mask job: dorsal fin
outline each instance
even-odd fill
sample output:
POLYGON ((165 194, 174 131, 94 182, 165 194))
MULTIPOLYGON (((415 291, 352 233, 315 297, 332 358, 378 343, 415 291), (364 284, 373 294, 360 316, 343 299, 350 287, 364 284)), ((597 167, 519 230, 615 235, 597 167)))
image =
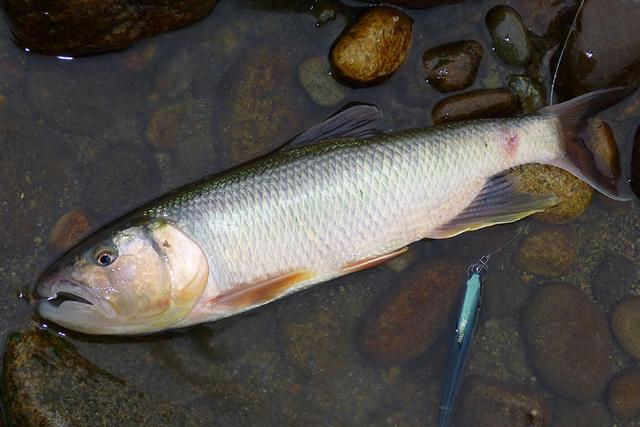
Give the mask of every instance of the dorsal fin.
POLYGON ((326 120, 314 126, 295 137, 280 148, 286 150, 306 146, 324 140, 344 138, 366 138, 382 132, 388 130, 390 126, 377 106, 365 104, 352 104, 347 106, 326 120))

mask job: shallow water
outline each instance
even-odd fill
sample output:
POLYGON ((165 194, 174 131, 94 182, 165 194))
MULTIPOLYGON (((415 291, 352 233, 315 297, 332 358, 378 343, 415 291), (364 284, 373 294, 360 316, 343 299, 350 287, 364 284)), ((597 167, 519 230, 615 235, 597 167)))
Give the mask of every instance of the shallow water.
MULTIPOLYGON (((76 208, 85 212, 95 228, 171 189, 262 155, 351 102, 373 102, 392 118, 395 129, 431 125, 431 108, 445 96, 425 84, 418 64, 424 50, 445 42, 467 39, 481 42, 486 50, 473 89, 506 86, 506 77, 524 70, 500 62, 492 53, 483 15, 499 1, 478 1, 407 13, 414 19, 413 49, 402 67, 386 82, 367 89, 344 89, 344 99, 329 108, 315 104, 298 80, 298 67, 308 57, 326 58, 332 43, 355 11, 345 6, 336 19, 318 27, 307 3, 248 1, 221 1, 208 18, 191 27, 142 42, 129 51, 71 60, 29 55, 11 44, 6 26, 2 27, 0 85, 0 282, 0 343, 12 332, 46 327, 60 334, 94 364, 143 392, 186 413, 194 424, 215 425, 279 424, 297 425, 433 425, 437 414, 438 392, 447 342, 443 337, 407 364, 379 363, 367 356, 359 343, 366 324, 397 291, 409 271, 444 255, 467 265, 504 243, 516 233, 529 234, 556 227, 530 220, 468 234, 445 241, 425 241, 414 244, 402 262, 351 275, 234 318, 181 331, 140 338, 95 338, 63 331, 35 317, 29 293, 39 272, 60 254, 46 248, 50 229, 60 216, 76 208), (146 128, 154 113, 165 108, 179 112, 175 139, 166 145, 151 144, 146 128), (148 64, 136 72, 126 67, 133 52, 153 52, 148 64)), ((636 202, 611 206, 597 199, 581 218, 559 228, 570 235, 577 254, 567 272, 554 279, 525 272, 512 262, 519 243, 512 244, 492 258, 485 303, 467 372, 501 380, 507 389, 523 387, 547 401, 551 418, 572 425, 587 404, 598 408, 612 425, 640 425, 640 417, 623 420, 607 415, 605 393, 580 405, 567 400, 539 381, 523 340, 522 315, 540 284, 564 280, 591 297, 604 318, 609 318, 611 307, 594 298, 593 282, 607 254, 621 256, 640 268, 640 211, 636 202)), ((606 113, 620 146, 625 175, 628 170, 633 135, 640 121, 637 116, 616 120, 633 99, 606 113)), ((638 364, 613 342, 614 371, 638 364)), ((636 269, 625 295, 640 294, 636 269)), ((543 84, 550 86, 548 67, 543 67, 543 84)))

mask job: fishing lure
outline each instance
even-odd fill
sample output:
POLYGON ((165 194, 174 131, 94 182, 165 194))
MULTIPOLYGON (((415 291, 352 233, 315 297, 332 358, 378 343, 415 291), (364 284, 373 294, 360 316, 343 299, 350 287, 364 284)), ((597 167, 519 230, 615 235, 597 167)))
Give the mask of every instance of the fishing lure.
POLYGON ((485 255, 477 262, 470 266, 462 300, 456 322, 455 334, 449 348, 449 357, 445 379, 442 385, 441 394, 441 402, 439 410, 438 427, 444 427, 448 425, 454 402, 464 371, 465 364, 478 318, 483 287, 482 282, 483 271, 487 270, 487 264, 491 255, 485 255))

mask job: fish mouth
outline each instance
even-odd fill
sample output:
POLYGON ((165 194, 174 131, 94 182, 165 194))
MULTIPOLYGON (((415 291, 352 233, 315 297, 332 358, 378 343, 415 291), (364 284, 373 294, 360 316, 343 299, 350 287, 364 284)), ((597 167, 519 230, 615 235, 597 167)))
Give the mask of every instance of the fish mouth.
POLYGON ((83 311, 99 309, 106 318, 112 319, 116 317, 115 311, 108 301, 98 296, 96 292, 92 289, 65 279, 61 279, 52 283, 42 282, 38 285, 37 290, 38 295, 42 298, 39 304, 38 310, 43 317, 52 319, 59 317, 53 313, 61 314, 70 310, 83 311))

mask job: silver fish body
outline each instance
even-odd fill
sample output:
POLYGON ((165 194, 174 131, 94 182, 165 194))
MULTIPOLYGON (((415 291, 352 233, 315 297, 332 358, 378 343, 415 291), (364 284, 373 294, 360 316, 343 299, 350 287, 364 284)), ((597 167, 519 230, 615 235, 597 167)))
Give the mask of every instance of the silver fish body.
POLYGON ((218 310, 215 297, 236 288, 295 271, 312 271, 312 276, 290 288, 286 294, 341 275, 345 266, 392 252, 422 238, 438 238, 437 228, 457 215, 475 199, 489 177, 519 164, 550 161, 561 154, 557 119, 543 116, 518 119, 485 120, 470 124, 456 124, 429 129, 407 131, 360 140, 327 141, 314 146, 280 154, 261 162, 253 168, 203 185, 181 200, 173 200, 148 210, 147 215, 172 221, 200 244, 209 259, 210 276, 203 300, 210 303, 182 321, 181 326, 235 314, 225 306, 218 310))
MULTIPOLYGON (((137 334, 182 327, 231 316, 316 284, 378 264, 400 253, 408 244, 424 238, 444 238, 495 224, 512 222, 558 203, 554 196, 535 196, 520 192, 509 169, 522 164, 539 163, 562 167, 614 199, 629 200, 618 187, 614 174, 575 137, 589 116, 629 94, 624 88, 593 92, 541 111, 539 115, 521 118, 484 120, 382 134, 366 138, 348 137, 329 139, 308 146, 275 154, 222 175, 176 191, 131 214, 76 247, 46 272, 38 283, 40 315, 71 329, 97 334, 137 334)), ((352 123, 350 136, 361 127, 364 109, 345 110, 341 116, 309 130, 306 137, 328 135, 324 128, 334 130, 337 122, 352 123)))

